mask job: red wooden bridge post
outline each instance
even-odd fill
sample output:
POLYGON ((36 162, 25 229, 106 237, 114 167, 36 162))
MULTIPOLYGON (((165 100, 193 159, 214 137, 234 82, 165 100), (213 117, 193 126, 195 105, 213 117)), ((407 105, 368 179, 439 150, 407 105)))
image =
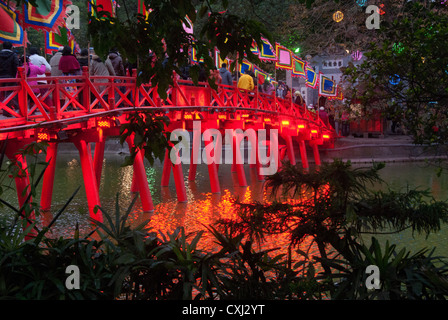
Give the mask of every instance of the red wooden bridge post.
MULTIPOLYGON (((220 185, 218 175, 217 167, 213 157, 207 152, 206 152, 208 169, 211 188, 212 193, 221 193, 220 185)), ((213 144, 212 138, 209 139, 211 140, 205 140, 205 147, 206 147, 211 143, 213 144)))
POLYGON ((238 178, 239 184, 242 187, 247 187, 247 182, 244 169, 244 160, 241 154, 241 150, 240 148, 242 139, 241 141, 238 137, 238 134, 234 131, 233 141, 234 149, 233 151, 235 156, 234 159, 235 159, 235 163, 234 163, 238 178))
POLYGON ((82 67, 83 85, 82 99, 84 107, 88 110, 89 114, 91 111, 91 97, 89 88, 90 88, 87 83, 88 83, 89 77, 89 70, 87 66, 82 67))
POLYGON ((171 172, 171 162, 168 149, 165 152, 165 157, 164 157, 162 173, 161 186, 164 187, 168 187, 169 185, 170 176, 171 172))
MULTIPOLYGON (((136 181, 139 192, 143 210, 146 212, 150 212, 154 211, 154 208, 151 193, 149 187, 145 169, 144 165, 143 156, 141 152, 137 152, 134 160, 133 167, 135 174, 136 181)), ((131 136, 126 139, 130 150, 133 148, 133 137, 131 136)))
POLYGON ((102 169, 104 158, 105 144, 105 140, 103 136, 103 131, 100 127, 99 130, 99 141, 95 143, 94 158, 94 170, 96 178, 98 188, 100 188, 101 177, 102 173, 102 169))
POLYGON ((256 161, 255 165, 256 175, 258 181, 262 181, 264 180, 264 176, 260 174, 261 165, 259 157, 259 151, 260 147, 261 147, 259 142, 258 133, 256 135, 256 146, 254 146, 256 149, 256 161))
POLYGON ((61 119, 60 108, 61 110, 60 84, 59 80, 53 80, 53 84, 55 88, 54 87, 53 94, 53 102, 56 119, 61 119))
POLYGON ((309 165, 308 161, 306 148, 305 141, 303 140, 298 140, 299 144, 301 159, 302 163, 302 167, 307 170, 309 169, 309 165))
POLYGON ((202 131, 193 129, 193 137, 191 155, 188 181, 194 181, 196 177, 197 165, 199 155, 200 157, 201 141, 201 132, 202 131))
POLYGON ((283 145, 279 145, 278 154, 278 156, 276 160, 277 162, 277 167, 279 171, 281 169, 283 165, 283 160, 284 162, 287 152, 287 147, 286 147, 283 145))
POLYGON ((100 206, 100 202, 99 191, 92 162, 92 157, 90 148, 88 143, 84 140, 80 139, 74 142, 74 143, 79 152, 84 182, 88 205, 89 213, 91 218, 102 223, 103 219, 100 209, 95 212, 95 206, 100 206))
POLYGON ((130 189, 131 194, 132 193, 138 193, 139 191, 137 183, 136 178, 135 172, 133 171, 132 181, 130 189))
POLYGON ((50 211, 52 202, 53 189, 54 183, 56 164, 58 144, 57 142, 50 142, 47 150, 46 161, 48 165, 44 174, 43 178, 42 191, 40 205, 42 211, 50 211))
POLYGON ((17 68, 18 74, 18 78, 21 79, 20 84, 20 89, 18 93, 19 111, 22 117, 26 120, 28 120, 28 99, 27 92, 26 92, 24 84, 26 84, 25 71, 24 67, 19 67, 17 68))
POLYGON ((185 184, 183 172, 182 167, 178 153, 178 150, 176 150, 176 163, 172 164, 173 168, 173 173, 175 184, 178 202, 187 202, 187 198, 185 184))
POLYGON ((115 94, 116 86, 113 78, 109 78, 109 88, 107 89, 108 91, 108 98, 109 110, 114 110, 115 108, 115 94))
POLYGON ((284 138, 286 142, 287 152, 288 157, 291 164, 292 165, 296 165, 296 161, 295 156, 293 143, 291 135, 287 134, 289 135, 284 135, 283 138, 284 138))
MULTIPOLYGON (((138 193, 139 191, 139 187, 138 185, 135 171, 133 171, 132 181, 130 189, 131 194, 132 193, 138 193)), ((142 159, 144 159, 144 151, 145 150, 141 149, 139 151, 142 155, 142 159)))
POLYGON ((320 156, 318 148, 318 144, 315 142, 311 141, 310 144, 310 145, 312 148, 315 161, 316 166, 320 166, 321 164, 320 156))
MULTIPOLYGON (((15 161, 18 167, 18 175, 14 178, 15 180, 16 190, 18 199, 19 207, 23 207, 26 203, 26 199, 28 198, 30 191, 30 185, 29 176, 26 159, 23 155, 16 151, 21 148, 16 146, 13 148, 8 147, 5 153, 8 158, 15 161)), ((35 221, 35 214, 32 210, 26 218, 30 221, 35 221)), ((25 236, 25 240, 32 239, 36 234, 33 229, 29 234, 25 236)), ((28 228, 30 224, 26 223, 23 228, 24 229, 28 228)), ((31 196, 28 201, 29 205, 32 201, 31 196)))

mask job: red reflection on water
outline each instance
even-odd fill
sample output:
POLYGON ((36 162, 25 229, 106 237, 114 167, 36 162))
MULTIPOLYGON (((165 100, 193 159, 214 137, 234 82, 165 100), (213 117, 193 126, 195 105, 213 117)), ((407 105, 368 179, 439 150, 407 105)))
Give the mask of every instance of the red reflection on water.
MULTIPOLYGON (((195 199, 194 201, 186 203, 177 203, 177 201, 169 201, 158 204, 155 209, 154 213, 150 215, 148 225, 153 231, 160 232, 164 234, 171 233, 178 227, 185 227, 185 234, 201 231, 205 231, 198 245, 198 248, 209 251, 214 251, 218 249, 213 236, 207 231, 207 227, 212 225, 220 219, 238 221, 239 217, 237 207, 233 200, 237 198, 244 203, 250 203, 254 201, 258 201, 269 203, 268 199, 269 191, 264 188, 260 188, 259 192, 252 192, 252 187, 240 188, 232 192, 227 189, 223 190, 222 195, 216 194, 208 193, 201 199, 195 199)), ((285 233, 277 235, 267 236, 263 242, 254 246, 254 250, 264 250, 278 248, 279 250, 273 252, 273 256, 284 252, 286 255, 290 242, 289 234, 285 233)), ((311 256, 317 253, 317 249, 313 244, 311 238, 307 238, 300 244, 299 248, 303 251, 308 252, 311 256)), ((284 201, 292 204, 304 201, 303 199, 288 199, 284 201)), ((293 249, 292 256, 292 261, 304 259, 296 255, 293 249)))

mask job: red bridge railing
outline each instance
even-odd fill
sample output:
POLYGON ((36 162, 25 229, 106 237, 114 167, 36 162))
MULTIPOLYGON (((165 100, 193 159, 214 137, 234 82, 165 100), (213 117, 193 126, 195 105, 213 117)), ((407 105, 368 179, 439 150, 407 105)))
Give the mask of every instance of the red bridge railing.
POLYGON ((141 108, 153 107, 157 108, 170 107, 207 107, 260 110, 269 113, 281 114, 309 122, 327 131, 334 133, 333 128, 322 121, 316 113, 308 111, 305 106, 295 104, 291 99, 283 99, 276 97, 275 93, 268 95, 257 90, 251 91, 239 89, 235 86, 219 85, 214 89, 207 83, 200 83, 194 86, 193 81, 174 79, 174 85, 167 90, 167 99, 162 99, 157 92, 157 87, 150 84, 137 85, 136 76, 116 77, 90 76, 86 67, 80 76, 69 76, 37 78, 25 78, 24 68, 19 68, 18 78, 12 79, 0 79, 0 128, 5 128, 26 124, 57 120, 62 120, 74 117, 119 109, 124 107, 141 108), (46 81, 46 84, 30 84, 38 81, 46 81))
MULTIPOLYGON (((259 126, 264 126, 269 120, 271 125, 278 127, 285 145, 274 145, 281 156, 273 159, 280 165, 286 151, 289 161, 295 165, 295 157, 293 139, 298 143, 303 167, 309 169, 305 139, 312 149, 316 165, 320 165, 318 146, 331 142, 336 135, 330 125, 324 123, 315 112, 310 112, 302 105, 297 105, 290 99, 280 99, 274 94, 268 95, 257 90, 252 91, 242 90, 234 86, 219 85, 211 87, 207 82, 194 85, 192 81, 174 79, 174 84, 168 89, 166 98, 162 99, 157 91, 157 87, 150 84, 137 85, 136 76, 118 77, 108 77, 90 76, 86 67, 80 76, 71 76, 36 78, 25 78, 24 68, 19 68, 19 76, 15 79, 0 79, 0 140, 12 139, 13 143, 6 144, 6 157, 17 160, 21 168, 27 168, 26 159, 17 152, 28 143, 37 139, 43 139, 49 142, 46 161, 50 164, 44 175, 41 209, 50 210, 58 143, 63 141, 73 143, 79 152, 85 185, 89 212, 93 219, 102 221, 102 216, 95 208, 100 205, 99 188, 104 154, 105 140, 100 123, 102 119, 114 118, 116 114, 121 114, 106 135, 116 135, 121 120, 128 121, 125 113, 148 109, 167 110, 172 119, 173 126, 190 124, 185 115, 192 121, 192 112, 201 111, 208 122, 216 116, 216 126, 259 126), (242 119, 244 115, 256 114, 263 114, 255 121, 242 119), (90 145, 95 142, 95 152, 92 160, 90 145), (241 117, 232 118, 227 112, 233 112, 241 117), (221 117, 232 121, 220 122, 221 117), (178 122, 180 113, 184 118, 178 122), (98 122, 88 120, 94 117, 98 122), (40 138, 39 133, 47 138, 40 138)), ((154 209, 144 166, 142 153, 140 151, 133 164, 135 184, 140 194, 143 211, 150 211, 154 209)), ((172 169, 179 201, 185 201, 186 195, 181 164, 172 165, 171 161, 164 161, 162 185, 167 184, 172 169)), ((219 193, 220 189, 216 163, 207 163, 212 193, 219 193)), ((27 177, 15 179, 19 201, 24 201, 23 195, 27 196, 29 181, 27 177)), ((240 186, 247 186, 242 161, 233 161, 240 186)), ((190 166, 189 179, 194 180, 196 176, 196 166, 193 162, 190 166)), ((236 136, 234 136, 235 159, 240 156, 236 136)), ((128 138, 127 143, 131 151, 133 144, 133 139, 128 138)), ((267 148, 271 146, 270 141, 265 141, 267 148)), ((204 141, 207 145, 213 141, 204 141)), ((166 160, 169 153, 166 149, 166 160)))

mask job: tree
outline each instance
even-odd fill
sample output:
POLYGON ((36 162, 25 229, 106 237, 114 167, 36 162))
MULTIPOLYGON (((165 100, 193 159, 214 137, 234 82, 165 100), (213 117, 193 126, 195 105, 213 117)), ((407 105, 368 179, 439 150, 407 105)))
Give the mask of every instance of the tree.
POLYGON ((354 87, 351 97, 356 97, 362 100, 365 105, 374 101, 382 106, 387 115, 402 122, 413 137, 416 143, 425 144, 445 144, 448 134, 447 130, 448 94, 448 45, 446 41, 448 34, 448 8, 439 3, 421 4, 417 2, 410 2, 405 4, 405 15, 400 16, 379 30, 381 41, 375 43, 371 43, 366 54, 367 60, 361 66, 352 66, 346 70, 346 78, 350 86, 354 87))
MULTIPOLYGON (((213 69, 214 64, 211 54, 216 46, 223 57, 232 52, 239 57, 240 63, 245 55, 251 62, 259 62, 258 57, 253 54, 250 49, 254 40, 261 45, 261 36, 271 39, 270 35, 265 27, 259 22, 232 14, 227 11, 222 12, 215 9, 211 6, 216 1, 179 1, 175 0, 167 1, 158 0, 154 1, 145 1, 145 5, 151 9, 146 17, 126 9, 126 17, 112 17, 107 13, 98 8, 98 19, 91 19, 89 30, 95 50, 103 54, 114 45, 131 62, 138 63, 139 75, 139 82, 150 82, 158 87, 158 92, 162 97, 166 97, 166 91, 173 82, 172 77, 174 72, 180 74, 180 67, 189 64, 189 50, 194 46, 197 50, 198 58, 204 58, 204 64, 207 70, 213 69), (187 16, 194 23, 200 18, 205 19, 203 26, 193 35, 184 30, 183 23, 188 25, 187 16)), ((197 81, 199 66, 192 66, 191 73, 193 80, 197 81)), ((116 1, 120 6, 126 8, 126 1, 116 1)), ((220 1, 222 8, 227 9, 227 1, 220 1)))

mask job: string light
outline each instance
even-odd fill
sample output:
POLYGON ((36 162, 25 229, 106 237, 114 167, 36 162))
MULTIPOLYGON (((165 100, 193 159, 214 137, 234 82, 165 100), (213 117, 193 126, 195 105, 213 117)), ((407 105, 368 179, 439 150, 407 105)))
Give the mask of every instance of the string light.
POLYGON ((336 11, 333 15, 333 20, 338 23, 342 21, 344 17, 344 14, 340 11, 336 11))
POLYGON ((362 59, 363 55, 363 53, 362 52, 357 50, 358 51, 353 52, 351 55, 351 56, 354 61, 358 61, 362 59))
POLYGON ((398 43, 394 43, 392 49, 395 52, 399 54, 403 52, 404 48, 402 43, 400 42, 398 43))
POLYGON ((366 5, 367 1, 368 0, 357 0, 356 3, 358 6, 362 7, 366 5))
POLYGON ((390 77, 389 83, 393 85, 395 85, 399 84, 401 80, 400 79, 399 75, 395 74, 395 75, 390 77))

